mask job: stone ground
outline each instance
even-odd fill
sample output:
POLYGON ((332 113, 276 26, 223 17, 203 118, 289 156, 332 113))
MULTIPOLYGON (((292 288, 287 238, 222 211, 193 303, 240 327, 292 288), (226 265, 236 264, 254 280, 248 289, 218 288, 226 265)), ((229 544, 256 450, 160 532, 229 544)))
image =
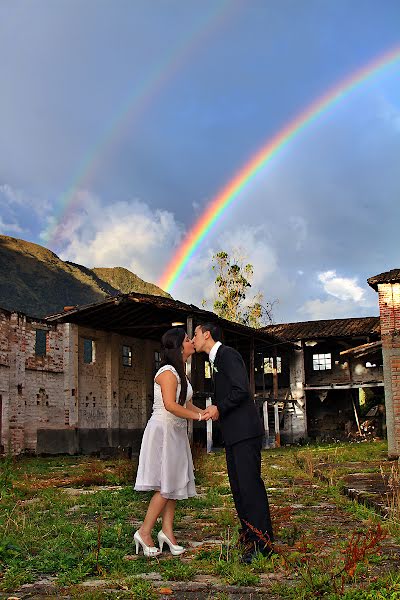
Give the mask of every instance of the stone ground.
MULTIPOLYGON (((297 531, 312 532, 314 540, 322 554, 325 546, 331 546, 350 536, 355 526, 355 516, 328 496, 321 499, 318 480, 323 484, 334 478, 340 478, 343 483, 345 494, 360 503, 366 503, 382 515, 386 515, 390 509, 391 492, 389 470, 382 474, 379 463, 355 462, 341 463, 339 468, 333 468, 331 463, 320 463, 313 470, 313 480, 299 477, 293 480, 284 476, 284 464, 277 459, 276 464, 269 464, 268 468, 282 471, 279 487, 271 487, 268 491, 271 502, 271 512, 276 519, 286 518, 284 512, 279 516, 283 504, 290 506, 291 513, 285 528, 285 539, 277 538, 278 544, 293 545, 297 531), (289 524, 293 524, 293 541, 288 538, 289 524), (315 491, 318 501, 310 501, 315 491)), ((260 573, 260 584, 251 587, 227 585, 218 576, 201 574, 195 575, 191 581, 165 581, 157 570, 140 576, 150 581, 157 590, 159 599, 186 600, 210 600, 216 598, 238 600, 254 600, 259 599, 284 600, 283 596, 274 594, 270 585, 279 582, 296 584, 296 574, 283 569, 278 556, 272 572, 260 573)), ((187 552, 180 559, 185 563, 192 563, 199 548, 220 548, 222 540, 215 529, 214 516, 223 508, 217 507, 211 510, 209 522, 194 523, 184 517, 182 521, 179 541, 187 547, 187 552)), ((68 591, 63 592, 50 578, 26 585, 12 593, 0 593, 0 600, 68 600, 72 598, 68 591)), ((384 573, 398 569, 400 565, 400 546, 390 537, 383 541, 383 559, 376 565, 369 565, 369 577, 380 576, 384 573)), ((123 597, 124 585, 102 579, 91 579, 79 585, 83 595, 90 590, 109 592, 116 600, 123 597)), ((80 489, 68 488, 68 493, 78 495, 89 491, 80 489)), ((137 560, 136 555, 126 556, 126 560, 137 560)), ((138 524, 132 520, 133 529, 138 524)), ((162 556, 160 562, 170 557, 162 556)))
MULTIPOLYGON (((400 461, 387 461, 385 469, 382 469, 382 462, 344 462, 340 464, 340 469, 338 475, 343 483, 343 491, 346 495, 360 503, 372 508, 384 517, 387 517, 390 512, 393 496, 393 485, 391 481, 391 467, 395 467, 400 464, 400 461)), ((328 482, 332 480, 332 475, 328 472, 333 466, 329 463, 319 463, 314 474, 322 480, 328 482)))

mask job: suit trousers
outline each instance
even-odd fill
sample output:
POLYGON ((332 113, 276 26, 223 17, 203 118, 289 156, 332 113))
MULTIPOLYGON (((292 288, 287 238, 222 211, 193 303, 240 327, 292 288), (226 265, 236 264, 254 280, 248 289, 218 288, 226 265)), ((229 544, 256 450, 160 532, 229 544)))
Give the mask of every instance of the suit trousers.
POLYGON ((246 524, 248 523, 261 532, 272 542, 273 538, 273 533, 270 515, 268 499, 264 483, 261 477, 261 458, 262 436, 243 440, 225 447, 228 474, 236 510, 242 525, 242 532, 241 536, 244 542, 255 543, 257 547, 263 548, 264 543, 257 534, 246 524))

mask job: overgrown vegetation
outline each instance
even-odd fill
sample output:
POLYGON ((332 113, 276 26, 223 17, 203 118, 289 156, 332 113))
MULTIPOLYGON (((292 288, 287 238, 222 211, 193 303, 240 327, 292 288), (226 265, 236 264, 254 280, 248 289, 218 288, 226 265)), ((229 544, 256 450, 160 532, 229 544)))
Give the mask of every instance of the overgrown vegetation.
POLYGON ((356 600, 393 600, 399 596, 398 558, 400 551, 397 496, 393 500, 392 512, 385 518, 342 495, 342 477, 355 469, 382 471, 385 477, 398 477, 397 465, 386 460, 384 443, 359 444, 276 449, 263 453, 263 475, 268 486, 275 531, 277 535, 276 552, 270 559, 260 555, 250 566, 242 565, 237 524, 226 473, 224 456, 218 452, 208 456, 196 449, 195 458, 199 497, 178 504, 176 535, 189 549, 182 557, 173 558, 167 553, 152 561, 133 554, 132 534, 143 517, 149 496, 132 491, 135 464, 125 459, 102 461, 92 457, 74 457, 1 459, 2 500, 0 511, 0 586, 3 591, 15 591, 23 584, 47 578, 56 591, 54 596, 96 600, 102 598, 152 599, 160 596, 158 588, 175 581, 194 581, 198 575, 208 576, 221 583, 238 586, 263 586, 266 597, 299 600, 313 598, 356 600), (107 589, 89 591, 79 587, 80 582, 91 578, 102 579, 107 589), (143 580, 141 575, 157 571, 161 581, 143 580))

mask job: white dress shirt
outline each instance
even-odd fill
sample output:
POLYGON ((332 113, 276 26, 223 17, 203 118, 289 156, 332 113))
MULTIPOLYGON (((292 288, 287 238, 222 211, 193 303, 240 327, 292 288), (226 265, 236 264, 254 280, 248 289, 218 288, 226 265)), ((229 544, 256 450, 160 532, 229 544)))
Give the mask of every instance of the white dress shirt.
POLYGON ((214 363, 217 351, 222 344, 220 341, 217 341, 213 346, 210 351, 209 356, 209 360, 212 366, 214 363))

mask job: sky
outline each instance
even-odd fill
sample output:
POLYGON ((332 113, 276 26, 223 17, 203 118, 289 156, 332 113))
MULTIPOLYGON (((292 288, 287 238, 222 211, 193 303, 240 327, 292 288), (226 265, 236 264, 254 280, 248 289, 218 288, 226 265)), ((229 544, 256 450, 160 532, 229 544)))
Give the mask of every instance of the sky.
MULTIPOLYGON (((158 282, 189 230, 221 190, 267 141, 330 88, 390 49, 400 48, 400 2, 394 0, 124 0, 0 0, 0 233, 44 245, 62 258, 91 267, 125 266, 147 281, 158 282)), ((367 278, 400 266, 400 61, 378 72, 315 120, 279 152, 238 195, 206 236, 170 292, 177 299, 211 309, 215 293, 212 257, 222 249, 254 266, 254 277, 249 294, 263 293, 265 302, 273 302, 275 323, 379 315, 377 295, 367 284, 367 278)))

